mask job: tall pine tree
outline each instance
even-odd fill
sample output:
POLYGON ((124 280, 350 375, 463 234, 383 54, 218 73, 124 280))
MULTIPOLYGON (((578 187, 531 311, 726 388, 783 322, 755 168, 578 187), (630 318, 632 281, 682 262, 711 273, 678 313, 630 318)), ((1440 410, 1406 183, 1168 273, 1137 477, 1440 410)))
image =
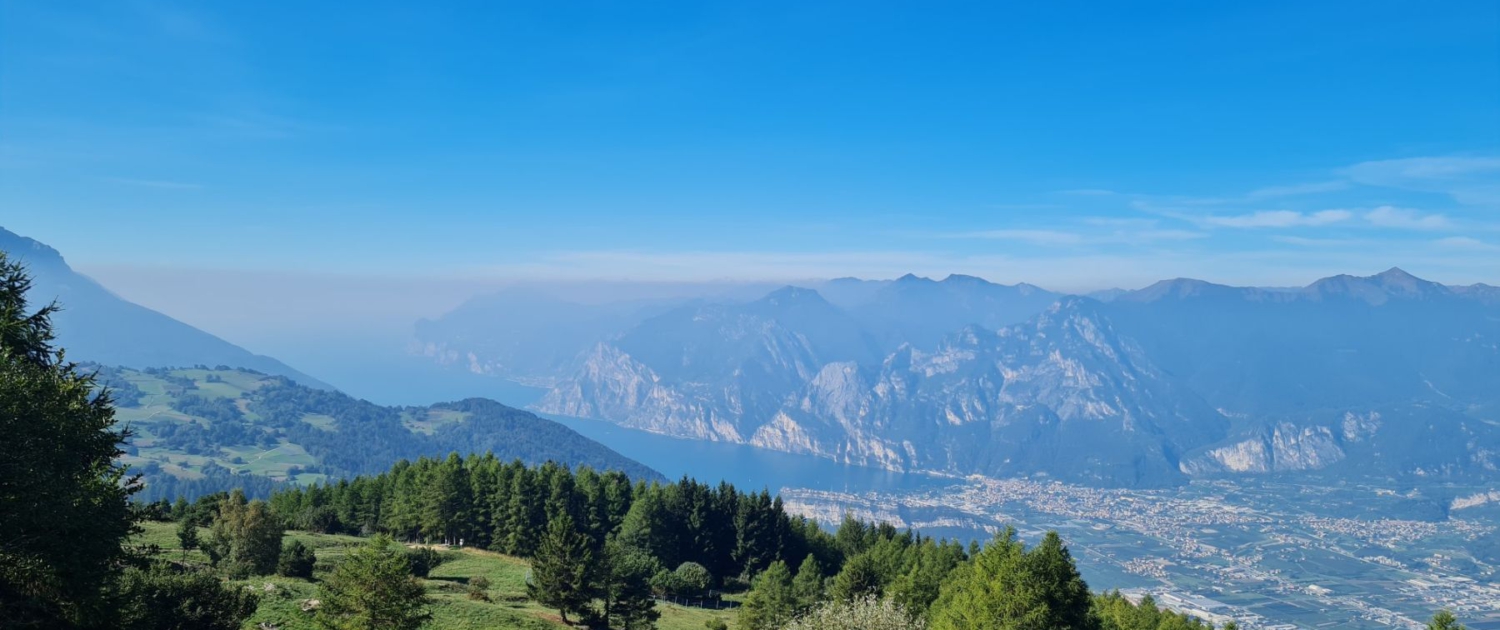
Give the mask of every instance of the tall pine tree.
POLYGON ((113 428, 114 416, 108 392, 96 392, 93 376, 81 372, 50 344, 54 337, 50 317, 57 309, 53 305, 30 311, 26 294, 32 283, 22 267, 0 251, 0 432, 6 444, 0 451, 0 618, 13 628, 58 627, 87 622, 102 613, 103 590, 126 555, 125 542, 135 529, 127 497, 141 487, 116 460, 126 433, 113 428))
POLYGON ((651 578, 661 569, 660 564, 644 551, 622 544, 617 540, 610 540, 606 546, 608 572, 603 592, 605 600, 605 621, 607 626, 621 628, 625 630, 640 630, 653 627, 660 614, 656 609, 650 583, 651 578))
POLYGON ((564 623, 568 622, 568 613, 586 614, 595 594, 595 556, 591 550, 588 538, 578 530, 571 516, 563 512, 551 521, 533 560, 530 579, 527 585, 528 593, 532 599, 545 606, 557 609, 564 623))

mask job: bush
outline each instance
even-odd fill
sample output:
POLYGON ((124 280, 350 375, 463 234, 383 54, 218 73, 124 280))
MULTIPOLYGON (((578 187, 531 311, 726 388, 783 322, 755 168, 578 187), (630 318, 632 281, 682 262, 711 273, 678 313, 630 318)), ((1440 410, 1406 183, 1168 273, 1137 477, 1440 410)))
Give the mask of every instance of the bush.
POLYGON ((690 562, 684 562, 673 571, 662 570, 656 573, 651 580, 651 585, 654 590, 663 595, 681 597, 696 597, 701 596, 708 590, 712 583, 712 576, 707 569, 698 563, 690 562))
POLYGON ((408 558, 412 575, 417 577, 426 578, 432 570, 447 560, 447 556, 429 547, 419 547, 408 550, 408 558))
POLYGON ((729 626, 723 619, 717 618, 713 618, 705 621, 704 625, 707 630, 728 630, 729 626))
POLYGON ((218 505, 218 513, 207 541, 200 542, 200 546, 209 557, 212 564, 232 578, 239 579, 252 575, 269 575, 276 571, 282 548, 283 526, 262 500, 247 502, 242 492, 237 490, 218 505))
POLYGON ((485 576, 476 576, 468 580, 468 586, 467 595, 470 600, 488 602, 492 601, 487 592, 491 585, 490 581, 485 576))
POLYGON ((283 549, 278 562, 277 573, 284 577, 307 578, 312 577, 316 559, 314 551, 299 541, 294 540, 283 549))
POLYGON ((785 630, 925 630, 926 624, 923 619, 913 616, 903 607, 888 600, 882 600, 870 595, 846 602, 830 602, 818 607, 795 619, 787 626, 785 630))
POLYGON ((707 592, 712 583, 712 574, 700 564, 693 562, 684 562, 673 572, 676 584, 680 590, 679 594, 685 596, 698 596, 707 592))
POLYGON ((237 630, 245 620, 256 611, 257 596, 245 590, 228 586, 211 573, 196 571, 179 571, 164 563, 158 563, 147 569, 129 568, 122 573, 118 586, 119 616, 115 627, 127 630, 153 630, 161 628, 197 628, 207 630, 237 630))

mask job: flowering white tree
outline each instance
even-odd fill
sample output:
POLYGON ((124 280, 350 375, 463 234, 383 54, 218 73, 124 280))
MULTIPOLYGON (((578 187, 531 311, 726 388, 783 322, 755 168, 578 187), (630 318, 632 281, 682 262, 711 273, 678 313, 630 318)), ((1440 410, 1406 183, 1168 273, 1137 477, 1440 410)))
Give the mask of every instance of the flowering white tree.
POLYGON ((926 630, 926 622, 922 619, 911 615, 904 607, 889 600, 880 599, 873 596, 867 596, 844 602, 828 602, 793 620, 784 630, 926 630))

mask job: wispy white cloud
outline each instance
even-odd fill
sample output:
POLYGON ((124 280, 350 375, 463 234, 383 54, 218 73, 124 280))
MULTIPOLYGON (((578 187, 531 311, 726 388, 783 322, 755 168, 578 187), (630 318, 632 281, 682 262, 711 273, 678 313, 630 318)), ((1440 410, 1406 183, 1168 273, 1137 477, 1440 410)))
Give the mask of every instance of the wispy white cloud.
POLYGON ((538 281, 570 280, 787 281, 834 277, 893 278, 909 272, 934 278, 957 272, 1006 283, 1028 282, 1056 290, 1092 290, 1114 286, 1137 288, 1161 279, 1186 275, 1228 284, 1259 286, 1299 286, 1337 273, 1371 273, 1398 265, 1424 277, 1448 283, 1493 282, 1500 272, 1500 258, 1487 251, 1436 246, 1430 241, 1394 241, 1382 247, 1281 247, 1223 251, 1175 251, 1167 247, 1115 254, 1065 249, 1035 253, 964 253, 944 250, 922 251, 897 250, 846 252, 685 251, 681 252, 592 251, 558 252, 539 256, 522 263, 486 266, 469 270, 468 277, 538 281))
POLYGON ((1500 203, 1500 157, 1486 156, 1434 156, 1364 162, 1342 169, 1342 174, 1352 181, 1363 185, 1444 194, 1463 204, 1476 205, 1491 205, 1500 203))
POLYGON ((987 204, 987 208, 1002 210, 1050 210, 1063 209, 1068 207, 1062 204, 1042 203, 996 203, 994 204, 987 204))
POLYGON ((1434 245, 1443 249, 1462 251, 1500 251, 1500 246, 1474 238, 1465 236, 1454 236, 1437 239, 1432 242, 1434 245))
POLYGON ((1437 230, 1448 229, 1453 226, 1446 216, 1439 214, 1423 214, 1415 210, 1390 206, 1382 206, 1365 213, 1362 217, 1375 227, 1417 230, 1437 230))
POLYGON ((1345 180, 1331 180, 1327 181, 1281 186, 1270 186, 1254 190, 1246 194, 1246 198, 1251 200, 1304 195, 1339 191, 1349 189, 1350 183, 1345 180))
POLYGON ((199 184, 164 180, 156 180, 116 177, 109 177, 104 180, 111 183, 129 186, 162 189, 181 190, 200 189, 203 187, 199 184))
POLYGON ((1340 238, 1320 238, 1285 235, 1271 236, 1272 241, 1280 243, 1302 247, 1346 247, 1356 245, 1368 244, 1369 240, 1340 238))
POLYGON ((1307 213, 1288 210, 1270 210, 1258 211, 1247 214, 1223 216, 1208 216, 1191 219, 1203 226, 1233 228, 1278 228, 1323 226, 1346 221, 1354 217, 1354 213, 1347 210, 1333 209, 1307 213))
POLYGON ((1208 234, 1197 231, 1177 229, 1156 229, 1151 227, 1155 222, 1128 221, 1118 224, 1102 224, 1128 226, 1132 229, 1117 229, 1106 232, 1071 231, 1048 229, 998 229, 951 233, 939 235, 943 238, 1007 240, 1046 246, 1071 246, 1113 244, 1143 244, 1160 241, 1182 241, 1206 238, 1208 234))
POLYGON ((1039 245, 1076 245, 1084 242, 1084 236, 1077 233, 1058 230, 1040 229, 994 229, 957 233, 944 235, 953 238, 965 238, 1021 241, 1039 245))

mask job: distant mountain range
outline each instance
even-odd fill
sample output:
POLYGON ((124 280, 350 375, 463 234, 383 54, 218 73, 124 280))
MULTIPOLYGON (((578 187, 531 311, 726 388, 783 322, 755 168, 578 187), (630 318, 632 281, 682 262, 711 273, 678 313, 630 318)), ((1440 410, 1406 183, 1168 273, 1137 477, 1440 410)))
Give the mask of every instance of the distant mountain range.
MULTIPOLYGON (((536 408, 546 413, 607 419, 627 426, 684 437, 735 442, 896 469, 1003 475, 1040 475, 1091 483, 1157 485, 1207 475, 1310 473, 1411 479, 1495 476, 1500 467, 1500 290, 1486 285, 1448 287, 1394 269, 1371 277, 1335 276, 1301 288, 1242 288, 1184 279, 1090 297, 1058 295, 1026 284, 1007 286, 959 275, 938 281, 910 276, 891 281, 839 280, 782 289, 749 303, 685 303, 657 312, 634 310, 611 328, 603 317, 587 335, 552 335, 544 325, 525 334, 558 343, 546 370, 524 375, 550 388, 536 408)), ((488 359, 483 348, 466 349, 461 338, 429 338, 424 341, 483 365, 488 359)), ((484 329, 482 308, 466 312, 471 328, 484 329)))
POLYGON ((93 280, 73 270, 58 251, 37 241, 0 228, 0 251, 23 263, 32 277, 33 285, 27 296, 36 308, 54 300, 63 306, 53 319, 59 337, 57 343, 66 349, 70 360, 140 368, 203 365, 248 368, 269 374, 285 376, 304 385, 325 389, 332 387, 273 358, 255 354, 222 339, 158 312, 122 299, 93 280))

